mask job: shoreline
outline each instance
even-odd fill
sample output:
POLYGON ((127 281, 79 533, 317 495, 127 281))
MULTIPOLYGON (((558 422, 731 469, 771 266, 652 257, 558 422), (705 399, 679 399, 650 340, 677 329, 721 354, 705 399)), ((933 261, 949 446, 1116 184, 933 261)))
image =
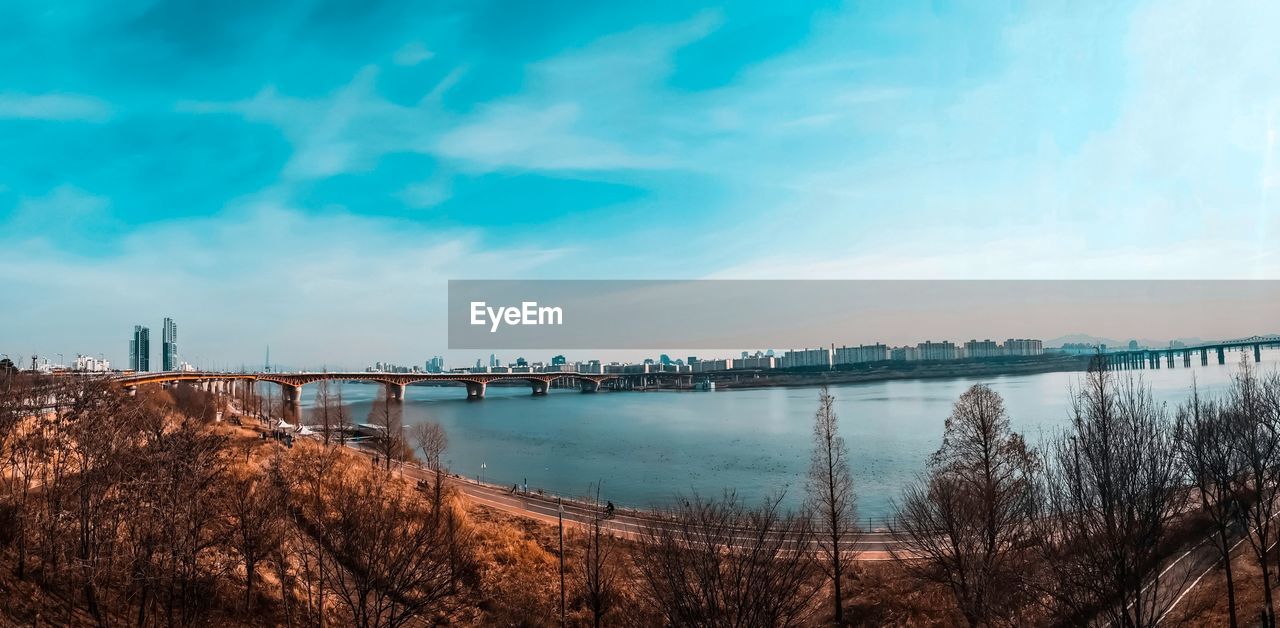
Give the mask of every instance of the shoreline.
MULTIPOLYGON (((906 369, 896 365, 875 367, 867 369, 822 371, 791 373, 750 372, 749 379, 744 379, 742 374, 727 373, 712 377, 717 389, 741 389, 783 387, 809 387, 827 384, 851 384, 883 381, 949 379, 988 376, 1034 374, 1083 371, 1087 369, 1092 356, 1082 355, 1012 361, 992 361, 917 363, 906 369)), ((673 390, 665 388, 656 390, 673 390)))

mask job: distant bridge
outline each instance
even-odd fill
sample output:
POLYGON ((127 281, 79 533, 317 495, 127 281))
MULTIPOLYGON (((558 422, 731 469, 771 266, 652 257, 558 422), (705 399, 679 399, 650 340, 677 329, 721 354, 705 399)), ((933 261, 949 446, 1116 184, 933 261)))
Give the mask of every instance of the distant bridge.
POLYGON ((1252 350, 1255 362, 1261 362, 1261 348, 1280 346, 1280 334, 1228 340, 1207 342, 1198 345, 1157 349, 1145 349, 1112 351, 1102 354, 1101 358, 1110 369, 1126 369, 1161 368, 1162 357, 1167 368, 1175 368, 1176 357, 1180 357, 1184 367, 1190 367, 1193 354, 1198 353, 1201 365, 1208 365, 1210 351, 1216 354, 1217 364, 1226 364, 1226 351, 1230 349, 1252 350))
MULTIPOLYGON (((303 385, 321 381, 371 381, 386 385, 389 398, 403 400, 407 384, 428 383, 466 386, 468 399, 484 398, 488 384, 498 382, 522 382, 528 384, 535 396, 545 395, 555 380, 574 380, 584 392, 596 392, 607 382, 626 387, 645 387, 657 381, 673 381, 678 384, 692 385, 693 375, 689 373, 590 373, 568 372, 506 373, 470 373, 299 372, 295 373, 155 372, 111 377, 113 381, 131 391, 140 385, 160 383, 193 382, 212 389, 230 391, 243 382, 271 382, 281 386, 285 402, 297 404, 300 400, 303 385)), ((1199 354, 1201 364, 1207 366, 1210 352, 1215 354, 1219 364, 1225 364, 1227 349, 1252 350, 1255 361, 1261 361, 1261 349, 1265 347, 1280 347, 1280 334, 1201 343, 1193 346, 1152 349, 1109 351, 1099 356, 1110 369, 1161 368, 1162 363, 1173 369, 1179 356, 1184 366, 1191 366, 1192 355, 1199 354)))
MULTIPOLYGON (((484 398, 488 384, 496 382, 522 382, 530 385, 535 396, 545 395, 555 380, 575 380, 583 392, 595 392, 607 381, 625 379, 629 374, 561 372, 544 373, 405 373, 362 372, 238 373, 212 372, 157 372, 127 375, 111 378, 132 393, 139 385, 190 382, 215 390, 230 391, 245 382, 272 382, 282 387, 284 401, 295 404, 301 400, 301 392, 304 385, 320 381, 372 381, 386 385, 389 398, 403 400, 406 386, 414 383, 425 382, 466 386, 468 399, 484 398)), ((688 374, 671 374, 671 376, 692 377, 688 374)))

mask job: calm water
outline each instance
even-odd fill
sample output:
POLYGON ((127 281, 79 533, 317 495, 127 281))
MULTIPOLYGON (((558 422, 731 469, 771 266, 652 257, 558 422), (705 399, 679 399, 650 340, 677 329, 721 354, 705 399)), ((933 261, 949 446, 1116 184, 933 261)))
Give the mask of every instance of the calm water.
MULTIPOLYGON (((467 402, 464 387, 408 386, 404 415, 406 425, 432 418, 446 427, 450 443, 445 458, 450 469, 473 479, 480 473, 486 482, 513 484, 527 478, 530 487, 568 495, 586 495, 594 482, 601 481, 604 497, 620 504, 643 507, 670 501, 676 493, 713 495, 728 487, 751 499, 782 489, 790 506, 801 502, 811 446, 812 417, 819 397, 817 388, 782 388, 704 392, 604 392, 593 394, 553 389, 548 396, 532 397, 529 387, 490 387, 483 402, 467 402)), ((1036 375, 881 382, 836 386, 831 389, 852 459, 861 517, 885 517, 902 486, 921 470, 928 455, 939 446, 944 421, 957 397, 973 383, 985 382, 1004 397, 1014 428, 1033 442, 1064 425, 1068 415, 1070 389, 1082 373, 1053 373, 1036 375)), ((1221 392, 1238 364, 1240 353, 1228 353, 1227 365, 1219 366, 1211 353, 1209 366, 1200 367, 1196 355, 1192 367, 1136 371, 1152 386, 1155 397, 1174 406, 1186 397, 1194 374, 1203 392, 1221 392)), ((342 389, 358 423, 365 420, 380 385, 348 383, 342 389)), ((1280 350, 1263 352, 1263 370, 1275 369, 1280 350)), ((314 386, 304 388, 305 404, 313 403, 314 386)))

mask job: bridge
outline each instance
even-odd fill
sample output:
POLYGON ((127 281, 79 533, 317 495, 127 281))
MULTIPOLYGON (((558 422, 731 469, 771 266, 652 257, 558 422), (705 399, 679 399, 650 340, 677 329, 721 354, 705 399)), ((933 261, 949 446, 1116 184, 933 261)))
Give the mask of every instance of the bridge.
POLYGON ((111 379, 132 394, 138 386, 149 384, 194 383, 206 389, 234 394, 239 386, 267 382, 280 385, 285 403, 297 404, 301 400, 303 385, 321 381, 371 381, 386 385, 388 399, 403 400, 407 385, 421 382, 465 386, 468 399, 483 399, 489 384, 497 382, 521 382, 530 385, 534 396, 545 395, 555 380, 574 381, 583 392, 597 392, 606 381, 624 379, 625 374, 594 374, 573 372, 503 373, 399 373, 365 372, 234 373, 216 372, 156 372, 119 376, 111 379))
POLYGON ((1100 356, 1109 369, 1160 369, 1162 358, 1168 368, 1174 368, 1178 356, 1185 367, 1190 367, 1193 354, 1199 353, 1200 365, 1208 365, 1210 351, 1215 354, 1218 364, 1225 364, 1227 351, 1233 349, 1245 351, 1252 349, 1255 362, 1261 362, 1261 348, 1280 347, 1280 334, 1275 334, 1230 340, 1210 342, 1192 346, 1118 351, 1109 351, 1100 356))

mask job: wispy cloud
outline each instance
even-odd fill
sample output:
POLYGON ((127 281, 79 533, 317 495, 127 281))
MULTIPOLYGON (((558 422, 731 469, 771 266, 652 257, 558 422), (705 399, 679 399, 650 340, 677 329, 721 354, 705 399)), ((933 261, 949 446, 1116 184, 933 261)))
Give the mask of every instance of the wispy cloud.
POLYGON ((111 107, 99 99, 80 95, 55 93, 39 94, 29 94, 13 92, 0 92, 0 119, 17 119, 59 121, 103 122, 111 118, 112 112, 111 107))
POLYGON ((673 159, 659 155, 636 154, 624 146, 575 129, 582 116, 578 105, 567 102, 537 109, 511 104, 486 107, 474 120, 443 135, 435 146, 440 154, 482 169, 494 169, 508 167, 529 170, 605 170, 662 168, 674 165, 673 159))
POLYGON ((415 66, 434 57, 434 52, 426 48, 424 44, 420 42, 412 42, 405 45, 398 50, 393 58, 394 63, 401 66, 415 66))

